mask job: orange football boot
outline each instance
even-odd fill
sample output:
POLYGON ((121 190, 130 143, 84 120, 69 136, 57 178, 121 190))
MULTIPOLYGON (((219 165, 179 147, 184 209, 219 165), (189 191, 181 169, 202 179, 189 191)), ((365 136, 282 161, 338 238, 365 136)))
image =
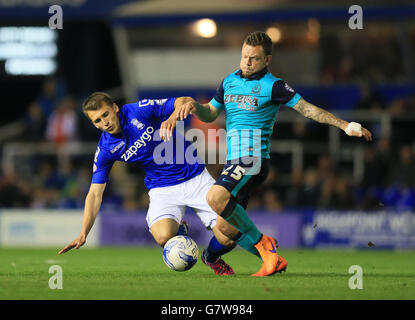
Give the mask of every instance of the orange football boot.
POLYGON ((273 274, 276 272, 277 268, 281 270, 282 268, 278 266, 279 258, 277 251, 277 244, 275 239, 271 237, 265 236, 267 235, 262 235, 261 239, 255 246, 259 253, 263 261, 262 268, 256 273, 251 276, 268 276, 273 274))
POLYGON ((288 263, 287 262, 283 257, 279 255, 278 257, 278 261, 277 266, 275 270, 275 273, 281 273, 286 271, 288 263))

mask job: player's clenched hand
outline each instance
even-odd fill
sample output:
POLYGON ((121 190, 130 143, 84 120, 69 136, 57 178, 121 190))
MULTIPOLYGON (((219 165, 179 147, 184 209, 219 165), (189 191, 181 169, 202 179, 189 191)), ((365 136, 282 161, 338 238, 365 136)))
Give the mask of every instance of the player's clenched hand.
POLYGON ((372 141, 372 135, 370 131, 364 128, 362 128, 362 135, 366 140, 367 141, 372 141))
POLYGON ((176 121, 175 117, 170 117, 170 118, 163 122, 161 124, 159 132, 161 139, 165 141, 170 139, 172 136, 173 131, 176 125, 176 121))
POLYGON ((345 131, 347 135, 352 136, 359 137, 363 137, 367 140, 365 141, 371 141, 372 139, 372 135, 370 131, 362 127, 361 124, 354 122, 350 122, 344 130, 345 131))
POLYGON ((60 254, 62 254, 74 248, 79 249, 81 246, 85 244, 86 240, 86 239, 85 235, 79 235, 78 237, 65 247, 57 253, 60 254))
POLYGON ((179 107, 177 114, 177 118, 178 120, 182 120, 186 119, 189 114, 193 114, 196 110, 195 102, 194 101, 190 101, 186 103, 185 103, 179 107))

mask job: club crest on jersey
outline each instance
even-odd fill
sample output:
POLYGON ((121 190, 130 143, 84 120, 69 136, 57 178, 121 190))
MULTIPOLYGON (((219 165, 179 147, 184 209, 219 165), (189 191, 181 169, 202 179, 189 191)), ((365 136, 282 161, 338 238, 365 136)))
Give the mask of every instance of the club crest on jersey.
POLYGON ((131 120, 130 123, 132 124, 139 130, 143 129, 145 126, 144 124, 139 121, 135 118, 131 120))
POLYGON ((258 84, 252 88, 251 93, 254 94, 260 94, 261 88, 260 84, 258 84))

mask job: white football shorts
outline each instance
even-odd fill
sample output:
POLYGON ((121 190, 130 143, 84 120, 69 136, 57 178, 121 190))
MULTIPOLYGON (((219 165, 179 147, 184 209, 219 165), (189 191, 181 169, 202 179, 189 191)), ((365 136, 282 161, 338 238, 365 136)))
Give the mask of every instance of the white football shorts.
POLYGON ((195 177, 180 184, 164 187, 154 188, 149 191, 150 203, 146 218, 147 223, 149 228, 157 221, 168 218, 176 220, 180 224, 185 213, 187 207, 192 208, 199 217, 206 228, 213 228, 216 223, 217 214, 211 209, 206 200, 207 193, 215 181, 205 167, 203 172, 195 177))

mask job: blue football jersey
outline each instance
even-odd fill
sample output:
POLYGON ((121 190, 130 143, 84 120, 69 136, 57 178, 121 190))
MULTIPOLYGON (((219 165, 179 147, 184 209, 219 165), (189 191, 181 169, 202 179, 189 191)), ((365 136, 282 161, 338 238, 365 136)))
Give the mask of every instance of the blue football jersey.
POLYGON ((95 155, 92 183, 102 184, 107 182, 109 173, 115 161, 130 162, 137 163, 145 172, 145 186, 149 189, 179 184, 196 176, 204 170, 205 166, 197 161, 191 164, 185 161, 184 155, 189 147, 193 148, 190 142, 185 140, 183 136, 174 130, 172 140, 164 142, 160 137, 159 132, 161 123, 169 118, 173 112, 176 98, 155 100, 142 100, 135 103, 125 105, 120 108, 119 116, 122 133, 113 135, 103 131, 95 155))
POLYGON ((265 158, 270 158, 270 139, 279 109, 282 104, 292 108, 297 103, 301 96, 286 83, 281 79, 274 76, 266 68, 261 71, 247 78, 242 77, 241 70, 236 71, 225 78, 217 89, 215 96, 210 102, 215 108, 223 108, 226 113, 227 147, 227 160, 231 160, 248 156, 255 156, 265 158))

